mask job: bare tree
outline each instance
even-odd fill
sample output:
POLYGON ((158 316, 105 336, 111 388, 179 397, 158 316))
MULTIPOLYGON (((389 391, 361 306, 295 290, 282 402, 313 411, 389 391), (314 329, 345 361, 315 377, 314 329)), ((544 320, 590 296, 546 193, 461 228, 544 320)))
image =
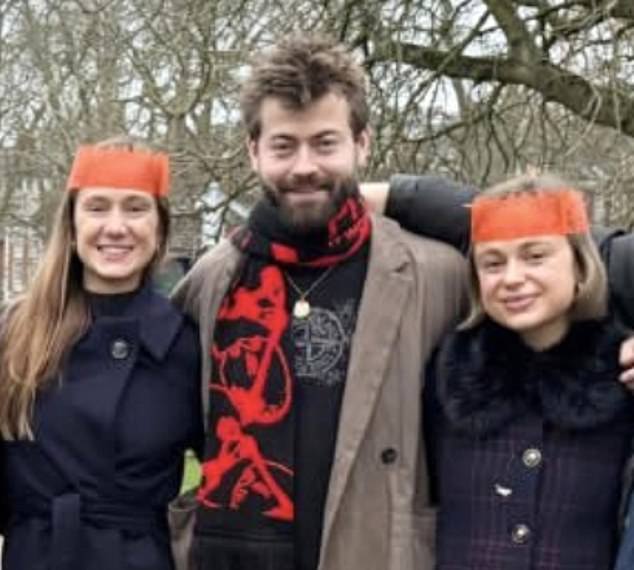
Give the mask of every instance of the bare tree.
POLYGON ((632 83, 634 5, 628 0, 37 0, 0 0, 0 145, 11 157, 2 171, 4 193, 0 197, 0 223, 27 223, 43 237, 76 144, 124 132, 146 137, 169 151, 174 163, 174 209, 177 225, 174 250, 191 256, 211 237, 222 229, 205 221, 215 211, 221 221, 231 218, 230 205, 236 199, 248 205, 258 184, 248 169, 237 103, 238 89, 250 57, 289 32, 322 30, 349 44, 368 70, 373 117, 374 149, 366 177, 383 179, 396 171, 439 172, 483 185, 530 165, 558 170, 579 181, 596 195, 597 215, 605 222, 632 224, 634 217, 628 188, 633 177, 634 113, 632 83), (29 177, 39 205, 35 212, 20 214, 20 178, 29 177))

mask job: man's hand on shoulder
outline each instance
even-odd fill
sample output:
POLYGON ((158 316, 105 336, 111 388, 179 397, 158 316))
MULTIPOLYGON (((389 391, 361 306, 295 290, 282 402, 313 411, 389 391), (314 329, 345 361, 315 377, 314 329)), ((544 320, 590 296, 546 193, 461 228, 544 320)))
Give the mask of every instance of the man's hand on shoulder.
POLYGON ((378 214, 384 214, 387 202, 389 191, 389 184, 386 182, 364 182, 359 185, 361 194, 364 200, 370 209, 372 211, 378 214))

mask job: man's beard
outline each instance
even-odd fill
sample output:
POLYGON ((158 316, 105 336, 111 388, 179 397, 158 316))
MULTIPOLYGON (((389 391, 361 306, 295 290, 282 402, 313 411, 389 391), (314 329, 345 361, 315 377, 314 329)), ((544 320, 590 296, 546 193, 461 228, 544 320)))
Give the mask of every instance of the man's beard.
POLYGON ((355 178, 350 177, 337 180, 330 180, 314 185, 328 193, 328 199, 312 204, 307 204, 303 206, 293 206, 285 198, 285 193, 292 191, 293 186, 278 186, 274 187, 262 180, 262 186, 265 196, 277 210, 282 224, 289 230, 297 234, 308 234, 325 229, 330 220, 348 198, 359 195, 358 184, 355 178))

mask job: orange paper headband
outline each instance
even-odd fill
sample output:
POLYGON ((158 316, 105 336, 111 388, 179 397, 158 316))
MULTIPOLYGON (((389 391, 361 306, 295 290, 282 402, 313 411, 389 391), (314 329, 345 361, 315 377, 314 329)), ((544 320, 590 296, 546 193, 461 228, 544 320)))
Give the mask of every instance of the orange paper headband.
POLYGON ((81 146, 76 153, 67 184, 67 189, 76 190, 86 187, 108 187, 126 189, 137 189, 158 196, 166 196, 169 191, 170 182, 169 171, 169 160, 166 154, 146 151, 121 149, 117 148, 103 148, 92 146, 81 146))
POLYGON ((519 238, 539 235, 564 235, 587 232, 589 227, 587 214, 582 195, 575 190, 563 188, 561 190, 529 192, 524 192, 498 197, 481 196, 475 199, 471 208, 471 243, 519 238))

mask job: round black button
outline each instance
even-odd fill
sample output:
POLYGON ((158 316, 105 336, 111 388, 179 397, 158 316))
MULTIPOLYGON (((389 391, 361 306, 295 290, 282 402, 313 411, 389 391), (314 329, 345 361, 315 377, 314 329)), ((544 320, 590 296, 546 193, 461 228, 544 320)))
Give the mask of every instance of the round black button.
POLYGON ((111 343, 110 350, 111 355, 113 359, 117 360, 121 360, 125 359, 129 356, 130 352, 130 345, 126 340, 122 339, 116 339, 111 343))
POLYGON ((394 463, 398 457, 398 453, 396 449, 392 448, 385 448, 381 453, 381 461, 386 465, 394 463))

